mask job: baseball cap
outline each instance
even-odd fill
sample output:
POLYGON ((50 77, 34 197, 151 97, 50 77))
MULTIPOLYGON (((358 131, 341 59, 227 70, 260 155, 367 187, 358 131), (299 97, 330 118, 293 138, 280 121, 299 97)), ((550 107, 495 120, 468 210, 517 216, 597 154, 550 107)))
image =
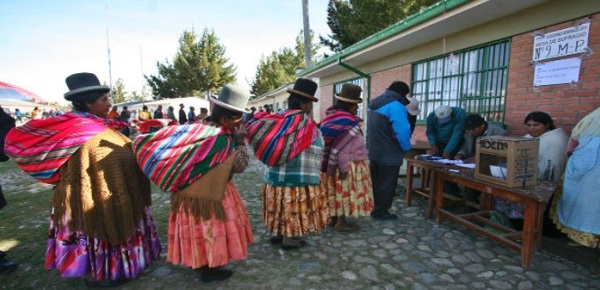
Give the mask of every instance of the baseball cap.
POLYGON ((407 109, 409 114, 415 116, 419 115, 421 111, 421 110, 419 106, 419 101, 415 98, 406 98, 410 101, 409 102, 406 106, 406 110, 407 109))
POLYGON ((450 121, 451 119, 452 109, 448 106, 444 106, 441 106, 436 109, 435 110, 435 114, 438 124, 444 124, 450 121))

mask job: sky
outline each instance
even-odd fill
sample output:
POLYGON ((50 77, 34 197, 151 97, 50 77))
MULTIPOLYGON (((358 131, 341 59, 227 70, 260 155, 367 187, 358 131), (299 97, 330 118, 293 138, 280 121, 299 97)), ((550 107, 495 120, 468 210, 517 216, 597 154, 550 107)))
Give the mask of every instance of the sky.
MULTIPOLYGON (((225 55, 237 68, 237 84, 250 90, 249 84, 253 79, 260 59, 284 47, 295 47, 295 39, 303 28, 302 0, 108 0, 100 1, 78 0, 0 0, 0 80, 26 89, 51 102, 66 103, 63 96, 68 90, 64 79, 71 74, 79 72, 90 72, 96 74, 102 83, 113 84, 119 79, 123 79, 126 92, 136 91, 140 93, 145 82, 143 75, 157 75, 157 62, 171 61, 179 48, 178 41, 183 32, 193 30, 200 36, 205 28, 212 29, 226 50, 225 55), (110 71, 109 66, 108 48, 110 48, 110 71)), ((331 33, 326 23, 326 11, 328 0, 308 0, 308 8, 310 28, 317 35, 325 36, 331 33)))

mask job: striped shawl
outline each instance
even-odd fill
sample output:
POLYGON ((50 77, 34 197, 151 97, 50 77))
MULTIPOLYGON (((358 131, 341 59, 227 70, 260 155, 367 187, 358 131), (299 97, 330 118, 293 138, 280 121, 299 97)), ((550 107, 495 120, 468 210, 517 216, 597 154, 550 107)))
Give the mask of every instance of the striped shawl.
MULTIPOLYGON (((323 121, 320 128, 325 142, 325 146, 323 152, 323 157, 321 163, 321 172, 327 173, 329 175, 334 175, 338 165, 338 153, 355 138, 360 133, 360 129, 359 125, 360 119, 346 111, 333 109, 328 111, 328 114, 323 121)), ((340 170, 340 172, 345 172, 344 170, 340 170)))
POLYGON ((280 115, 261 112, 255 114, 253 119, 248 125, 249 139, 250 143, 253 147, 255 156, 263 163, 269 166, 275 166, 280 165, 296 157, 313 143, 319 135, 317 124, 300 110, 289 110, 280 115))
POLYGON ((135 136, 133 146, 139 165, 146 176, 163 190, 169 192, 178 192, 200 178, 207 172, 227 159, 234 151, 235 143, 232 136, 218 127, 202 124, 187 124, 183 125, 169 126, 156 132, 135 136))
POLYGON ((56 117, 40 120, 32 120, 21 126, 12 129, 6 137, 5 150, 7 155, 26 173, 44 183, 54 184, 60 180, 59 168, 68 161, 71 156, 88 140, 110 127, 119 129, 123 122, 101 118, 90 113, 73 111, 56 117))

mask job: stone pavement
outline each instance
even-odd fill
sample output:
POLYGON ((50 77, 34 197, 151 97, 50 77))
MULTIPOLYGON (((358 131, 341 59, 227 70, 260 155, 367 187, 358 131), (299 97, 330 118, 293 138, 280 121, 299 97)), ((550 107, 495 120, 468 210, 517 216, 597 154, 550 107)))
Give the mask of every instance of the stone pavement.
POLYGON ((180 289, 191 287, 205 289, 457 289, 600 289, 600 277, 597 269, 581 265, 544 250, 538 251, 534 254, 530 268, 523 270, 519 254, 448 221, 444 221, 439 225, 433 220, 425 217, 426 201, 417 197, 409 208, 405 205, 402 194, 396 197, 392 211, 400 216, 398 220, 381 222, 366 217, 356 220, 362 229, 356 233, 338 233, 329 228, 318 234, 313 234, 306 237, 308 245, 298 250, 284 251, 269 243, 268 236, 262 223, 260 190, 262 166, 254 159, 246 172, 235 177, 235 181, 247 205, 256 240, 251 246, 246 260, 233 262, 228 266, 235 274, 228 280, 204 285, 196 278, 192 281, 180 280, 179 274, 192 271, 164 264, 141 277, 140 282, 150 279, 162 285, 169 284, 180 289))
MULTIPOLYGON (((233 261, 226 267, 234 271, 234 275, 226 281, 202 284, 197 271, 165 263, 166 251, 161 261, 155 264, 138 278, 125 284, 117 289, 342 289, 573 289, 600 289, 600 267, 591 267, 567 259, 543 249, 534 253, 530 268, 526 270, 522 268, 519 254, 474 233, 449 221, 442 221, 440 225, 425 216, 426 200, 416 197, 410 207, 405 206, 403 193, 397 196, 391 211, 399 215, 399 220, 381 222, 365 217, 356 220, 362 229, 355 233, 337 233, 330 228, 306 237, 308 245, 298 250, 284 251, 269 243, 269 237, 262 223, 261 199, 260 194, 262 165, 253 158, 251 164, 244 173, 235 176, 235 181, 247 205, 255 237, 255 243, 249 246, 247 260, 233 261)), ((40 278, 27 276, 21 283, 8 288, 4 287, 0 275, 0 289, 82 289, 84 284, 79 280, 59 278, 57 271, 44 271, 40 278)), ((164 214, 157 214, 168 210, 168 196, 158 191, 153 193, 155 218, 164 223, 164 214)), ((25 272, 32 268, 44 267, 40 264, 30 265, 21 265, 18 271, 25 272)), ((163 245, 167 245, 164 226, 159 229, 163 245)))

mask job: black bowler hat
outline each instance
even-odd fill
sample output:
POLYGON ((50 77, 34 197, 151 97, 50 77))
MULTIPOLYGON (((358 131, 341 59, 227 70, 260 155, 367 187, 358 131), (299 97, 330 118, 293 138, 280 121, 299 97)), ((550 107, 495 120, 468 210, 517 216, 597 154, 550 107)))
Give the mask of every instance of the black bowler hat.
POLYGON ((317 84, 313 81, 308 79, 300 78, 298 79, 297 79, 294 85, 293 89, 288 89, 287 92, 291 94, 310 99, 312 101, 317 102, 318 100, 314 95, 317 89, 317 84))
POLYGON ((66 78, 66 83, 70 91, 64 94, 65 100, 71 101, 75 98, 85 93, 95 92, 104 93, 108 93, 111 89, 105 85, 101 85, 99 80, 95 74, 84 72, 80 73, 73 74, 66 78))

